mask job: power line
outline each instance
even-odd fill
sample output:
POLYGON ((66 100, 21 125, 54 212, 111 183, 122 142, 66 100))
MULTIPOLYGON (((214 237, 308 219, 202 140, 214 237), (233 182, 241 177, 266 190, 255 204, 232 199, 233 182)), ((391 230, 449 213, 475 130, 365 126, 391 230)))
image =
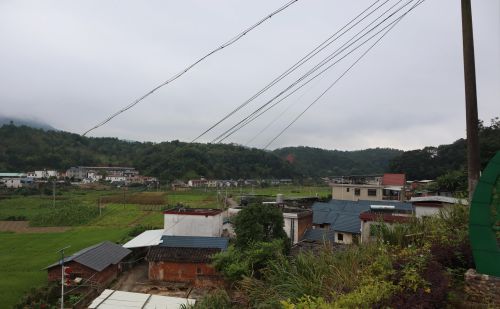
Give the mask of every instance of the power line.
POLYGON ((111 115, 107 118, 82 134, 84 136, 90 132, 102 126, 110 121, 117 116, 133 107, 149 96, 164 86, 174 81, 183 75, 195 66, 210 56, 223 49, 233 44, 239 40, 248 33, 275 15, 279 13, 287 8, 299 0, 292 0, 287 3, 281 7, 271 13, 256 23, 235 36, 217 48, 211 51, 202 57, 197 60, 193 63, 180 72, 174 75, 167 80, 155 87, 151 90, 128 105, 111 115))
POLYGON ((224 121, 233 115, 269 89, 284 78, 293 72, 316 55, 338 39, 344 34, 376 11, 390 0, 387 0, 348 29, 334 39, 333 38, 357 19, 364 14, 379 2, 381 0, 377 0, 342 27, 295 63, 283 73, 270 82, 255 94, 219 120, 191 141, 194 142, 212 130, 224 121))
POLYGON ((267 143, 264 149, 266 149, 277 139, 290 127, 304 114, 318 101, 343 77, 372 49, 375 46, 411 11, 424 2, 426 0, 420 0, 416 3, 407 11, 392 23, 392 25, 388 28, 386 32, 381 35, 362 55, 346 70, 323 92, 311 103, 297 116, 277 135, 267 143))
POLYGON ((329 62, 374 30, 397 13, 414 1, 415 0, 410 0, 373 27, 352 42, 350 42, 354 39, 388 12, 404 0, 400 0, 390 8, 383 12, 383 13, 357 33, 350 39, 328 56, 294 82, 253 112, 214 139, 212 142, 221 142, 223 141, 254 120, 287 98, 306 85, 341 61, 381 32, 389 26, 386 26, 381 30, 362 43, 355 47, 345 55, 324 69, 294 90, 264 110, 262 110, 276 99, 301 82, 310 75, 329 62))

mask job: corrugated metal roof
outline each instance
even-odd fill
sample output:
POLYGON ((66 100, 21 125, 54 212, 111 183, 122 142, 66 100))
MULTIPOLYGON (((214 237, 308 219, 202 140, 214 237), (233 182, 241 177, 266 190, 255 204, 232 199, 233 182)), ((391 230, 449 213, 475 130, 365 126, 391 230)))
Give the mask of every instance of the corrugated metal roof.
MULTIPOLYGON (((83 249, 68 257, 64 259, 64 263, 72 261, 76 262, 97 271, 101 271, 107 267, 112 264, 117 264, 132 251, 109 241, 105 241, 96 245, 83 249)), ((60 261, 47 267, 48 268, 60 265, 60 261)))
POLYGON ((22 173, 0 173, 0 177, 26 177, 27 175, 28 174, 22 173))
POLYGON ((307 229, 304 235, 303 240, 316 241, 327 241, 334 242, 335 238, 334 237, 334 231, 329 229, 324 229, 318 228, 314 229, 307 229))
POLYGON ((88 309, 120 309, 124 308, 137 309, 155 309, 159 308, 168 309, 179 309, 183 305, 194 305, 197 301, 194 299, 175 297, 129 292, 112 290, 106 289, 89 305, 88 309))
POLYGON ((162 237, 162 243, 159 245, 165 247, 190 248, 215 248, 223 250, 226 250, 228 246, 228 238, 220 237, 214 237, 192 236, 168 236, 166 235, 162 237))
POLYGON ((460 204, 467 205, 468 203, 469 202, 465 199, 460 199, 451 197, 443 196, 426 196, 422 197, 412 197, 409 202, 438 202, 454 204, 460 204))
POLYGON ((123 245, 124 248, 134 248, 154 246, 159 244, 161 243, 161 239, 163 235, 164 229, 159 229, 155 230, 149 230, 145 231, 123 245))
POLYGON ((361 201, 330 200, 332 201, 325 203, 315 202, 312 207, 313 211, 313 224, 330 224, 330 229, 337 231, 353 233, 360 233, 361 225, 361 221, 358 216, 363 212, 370 210, 370 205, 393 205, 395 211, 412 211, 413 209, 411 203, 388 201, 361 201))

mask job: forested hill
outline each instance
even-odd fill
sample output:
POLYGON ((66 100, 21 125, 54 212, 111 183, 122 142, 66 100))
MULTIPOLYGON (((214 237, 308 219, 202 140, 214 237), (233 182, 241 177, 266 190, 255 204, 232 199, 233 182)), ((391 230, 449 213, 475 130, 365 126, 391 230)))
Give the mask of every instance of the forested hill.
POLYGON ((271 153, 256 149, 250 149, 239 146, 220 144, 192 144, 175 141, 159 143, 151 143, 129 142, 112 138, 91 138, 60 131, 45 131, 24 126, 5 125, 0 128, 0 171, 27 171, 43 168, 51 168, 62 170, 75 165, 98 166, 109 165, 114 166, 135 166, 142 174, 160 177, 164 180, 170 180, 178 178, 185 179, 203 176, 211 178, 223 178, 290 177, 296 176, 290 164, 271 153))
MULTIPOLYGON (((389 171, 394 172, 402 172, 406 173, 408 179, 434 179, 439 176, 452 171, 465 171, 467 166, 466 157, 466 139, 460 139, 451 144, 435 147, 426 147, 422 149, 405 152, 392 160, 389 167, 389 171)), ((500 122, 499 117, 491 120, 490 125, 485 125, 480 121, 479 132, 481 167, 483 169, 491 158, 500 150, 500 122)))
POLYGON ((280 149, 271 152, 234 145, 222 144, 192 144, 175 141, 158 143, 129 142, 113 138, 91 138, 60 131, 46 131, 23 126, 5 125, 0 128, 0 172, 11 171, 27 171, 45 168, 63 170, 75 165, 130 165, 140 170, 142 174, 160 177, 162 180, 187 179, 202 176, 210 178, 264 178, 273 177, 282 178, 313 177, 355 173, 367 174, 383 172, 387 167, 387 162, 401 151, 389 149, 372 149, 352 152, 332 151, 303 147, 296 147, 280 149))
POLYGON ((402 154, 403 151, 394 149, 384 148, 379 148, 354 151, 348 151, 328 150, 302 146, 300 147, 289 147, 278 149, 274 151, 277 155, 286 160, 292 165, 297 173, 304 176, 318 177, 339 175, 380 174, 385 172, 388 168, 390 160, 402 154))

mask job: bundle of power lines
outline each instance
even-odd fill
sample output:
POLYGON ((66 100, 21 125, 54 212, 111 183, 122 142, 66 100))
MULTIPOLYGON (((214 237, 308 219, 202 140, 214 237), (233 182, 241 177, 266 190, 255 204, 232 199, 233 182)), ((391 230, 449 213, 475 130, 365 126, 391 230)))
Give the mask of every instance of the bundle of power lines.
MULTIPOLYGON (((267 149, 274 142, 327 93, 355 66, 409 13, 422 4, 426 0, 377 0, 301 58, 281 74, 268 83, 261 89, 198 135, 192 142, 198 141, 218 129, 222 131, 210 139, 211 143, 220 143, 226 141, 247 126, 263 116, 274 111, 278 105, 290 104, 264 125, 257 130, 252 130, 253 136, 245 145, 249 145, 265 132, 270 132, 270 137, 262 148, 267 149), (331 82, 320 94, 309 101, 302 103, 305 94, 317 83, 324 78, 331 78, 331 82), (270 129, 279 119, 289 114, 292 107, 301 103, 305 104, 298 113, 279 130, 270 129), (346 69, 339 72, 332 70, 344 63, 348 64, 346 69), (298 95, 300 90, 303 94, 290 103, 290 98, 298 95), (236 118, 231 124, 225 125, 231 120, 236 118), (257 100, 262 100, 261 104, 256 104, 257 100)), ((284 10, 298 0, 289 2, 263 19, 185 69, 143 96, 84 133, 85 134, 105 124, 118 115, 134 106, 155 91, 173 81, 181 76, 194 66, 221 49, 234 43, 250 31, 272 16, 284 10)))

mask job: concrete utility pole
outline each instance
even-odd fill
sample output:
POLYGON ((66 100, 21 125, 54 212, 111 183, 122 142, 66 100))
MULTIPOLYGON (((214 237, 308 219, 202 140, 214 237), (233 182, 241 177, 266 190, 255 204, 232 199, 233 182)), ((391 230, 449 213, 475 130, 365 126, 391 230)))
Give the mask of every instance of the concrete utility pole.
POLYGON ((65 281, 64 264, 64 250, 70 247, 71 246, 67 246, 57 251, 61 253, 61 309, 64 309, 64 285, 65 281))
POLYGON ((476 87, 475 64, 473 36, 473 32, 471 6, 471 0, 461 0, 462 22, 463 45, 464 67, 465 90, 466 104, 467 155, 468 165, 468 185, 469 199, 471 199, 480 175, 479 141, 478 138, 478 119, 477 98, 476 87))
POLYGON ((55 196, 56 184, 54 179, 53 182, 53 208, 55 208, 56 199, 55 196))

